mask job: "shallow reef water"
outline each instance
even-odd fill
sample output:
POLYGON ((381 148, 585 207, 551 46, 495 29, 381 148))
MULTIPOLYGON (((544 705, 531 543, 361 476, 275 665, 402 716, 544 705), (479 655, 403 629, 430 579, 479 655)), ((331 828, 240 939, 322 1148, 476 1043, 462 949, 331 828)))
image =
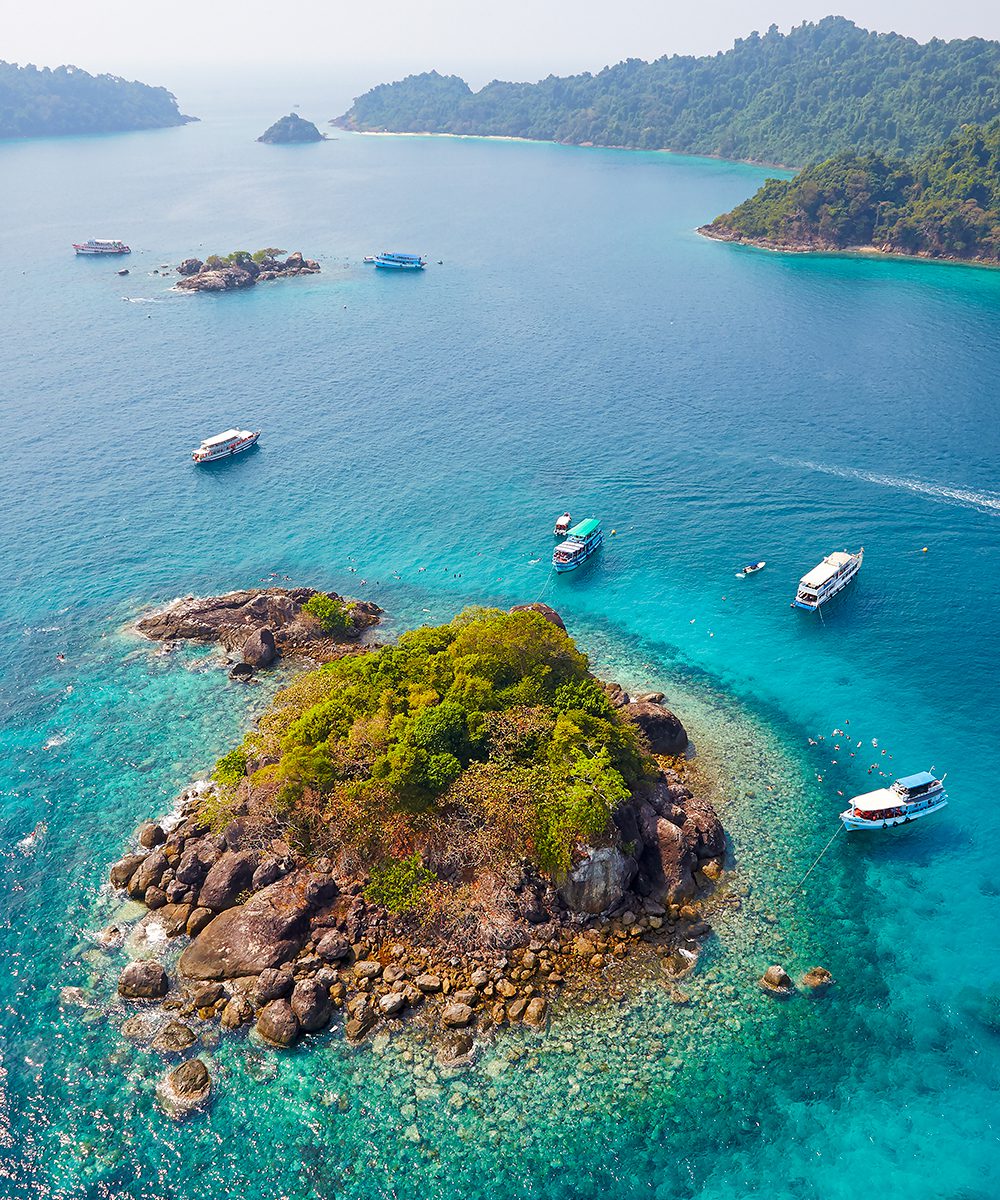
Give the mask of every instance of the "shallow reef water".
POLYGON ((257 114, 148 135, 1 145, 0 244, 6 259, 30 242, 32 264, 7 279, 6 462, 0 481, 0 544, 9 579, 0 599, 0 1054, 0 1194, 74 1200, 473 1197, 735 1200, 744 1196, 980 1200, 996 1195, 1000 984, 995 945, 1000 888, 991 779, 998 747, 993 596, 998 570, 1000 275, 926 264, 774 256, 702 241, 693 227, 751 193, 765 173, 753 167, 661 155, 452 139, 342 137, 291 150, 256 145, 257 114), (209 1110, 175 1124, 152 1101, 164 1060, 122 1038, 113 981, 136 942, 101 950, 95 932, 140 914, 109 892, 105 873, 141 820, 158 814, 244 732, 287 674, 231 685, 215 652, 187 648, 165 655, 127 631, 138 612, 176 596, 289 579, 381 603, 388 635, 475 604, 552 603, 604 678, 662 691, 685 722, 731 839, 730 869, 711 905, 712 935, 678 1002, 657 962, 637 981, 611 971, 602 1003, 557 1008, 545 1032, 506 1031, 482 1043, 469 1070, 441 1069, 418 1023, 353 1049, 335 1028, 287 1053, 200 1028, 215 1087, 209 1110), (239 245, 279 245, 321 259, 324 273, 227 296, 177 296, 154 268, 239 245), (797 885, 834 833, 845 797, 930 764, 947 773, 952 803, 940 816, 884 838, 836 836, 805 884, 797 885), (866 547, 863 573, 818 619, 787 607, 798 577, 832 549, 866 547), (550 577, 551 521, 563 510, 603 516, 609 536, 599 555, 572 576, 550 577), (257 450, 202 472, 186 456, 202 436, 244 421, 265 430, 257 450), (756 983, 772 961, 796 978, 816 964, 832 970, 834 986, 778 1001, 756 983), (106 263, 74 260, 68 244, 93 233, 128 237, 134 248, 127 280, 106 263), (362 255, 387 246, 426 251, 433 263, 422 276, 386 279, 361 264, 362 255), (761 557, 766 570, 737 580, 741 564, 761 557))

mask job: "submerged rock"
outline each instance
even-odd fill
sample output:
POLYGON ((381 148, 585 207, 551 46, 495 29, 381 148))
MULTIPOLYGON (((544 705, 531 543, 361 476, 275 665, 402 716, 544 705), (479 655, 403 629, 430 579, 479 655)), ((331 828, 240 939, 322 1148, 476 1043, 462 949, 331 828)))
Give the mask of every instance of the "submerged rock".
POLYGON ((178 1053, 182 1052, 192 1045, 197 1039, 193 1030, 187 1025, 177 1021, 170 1021, 157 1034, 152 1042, 152 1049, 162 1053, 178 1053))
POLYGON ((800 983, 802 987, 816 991, 822 990, 835 983, 832 974, 827 968, 816 966, 806 971, 801 978, 800 983))

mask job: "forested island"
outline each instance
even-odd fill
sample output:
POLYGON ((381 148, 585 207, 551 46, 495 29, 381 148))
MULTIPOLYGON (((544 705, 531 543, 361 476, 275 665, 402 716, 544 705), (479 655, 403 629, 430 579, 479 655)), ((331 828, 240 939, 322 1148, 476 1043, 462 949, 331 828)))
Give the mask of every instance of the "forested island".
POLYGON ((908 160, 872 153, 843 153, 804 169, 793 179, 768 179, 755 195, 701 230, 706 236, 784 250, 823 251, 873 247, 885 252, 997 263, 1000 259, 1000 119, 985 126, 967 125, 943 144, 908 160))
MULTIPOLYGON (((111 869, 111 882, 150 909, 142 924, 152 949, 168 938, 188 938, 173 980, 156 956, 127 965, 117 988, 127 1000, 160 999, 177 1018, 220 1019, 227 1029, 251 1023, 270 1044, 287 1045, 343 1014, 345 1035, 355 1041, 412 1013, 438 1030, 445 1061, 469 1061, 475 1034, 508 1023, 543 1026, 553 997, 579 985, 620 996, 613 968, 625 957, 654 968, 679 1003, 687 1003, 677 984, 692 968, 709 927, 701 904, 722 872, 726 840, 712 805, 685 781, 686 731, 657 693, 631 698, 619 685, 598 680, 554 611, 538 604, 512 610, 468 609, 446 625, 414 629, 384 647, 365 640, 381 609, 301 587, 186 599, 140 622, 139 631, 154 639, 217 641, 258 668, 301 653, 331 660, 293 680, 241 743, 218 759, 212 777, 188 789, 173 817, 141 827, 132 850, 111 869)), ((155 1025, 138 1016, 123 1032, 140 1040, 154 1036, 155 1025)), ((169 1035, 190 1046, 195 1033, 174 1019, 169 1035)))
POLYGON ((107 74, 94 75, 70 65, 51 69, 0 62, 0 138, 32 137, 145 130, 182 125, 197 119, 180 113, 175 96, 165 89, 107 74))
POLYGON ((460 78, 431 72, 373 88, 333 123, 350 130, 442 133, 520 137, 584 145, 670 150, 775 164, 803 165, 845 150, 909 156, 939 144, 964 123, 985 123, 1000 114, 1000 43, 977 38, 923 43, 895 34, 870 32, 841 17, 828 17, 782 34, 774 25, 762 36, 755 32, 737 41, 731 50, 711 56, 665 56, 653 62, 631 59, 593 74, 547 78, 535 84, 494 81, 476 93, 460 78))

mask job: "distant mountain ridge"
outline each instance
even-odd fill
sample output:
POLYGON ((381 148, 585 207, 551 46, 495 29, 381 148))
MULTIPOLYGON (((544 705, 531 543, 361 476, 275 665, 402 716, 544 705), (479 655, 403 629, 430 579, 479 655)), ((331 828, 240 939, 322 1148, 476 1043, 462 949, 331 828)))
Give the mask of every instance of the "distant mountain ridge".
POLYGON ((923 43, 897 34, 870 32, 841 17, 828 17, 781 34, 776 26, 736 41, 732 49, 709 57, 666 56, 650 63, 633 58, 593 74, 547 78, 535 84, 494 81, 476 93, 459 77, 429 72, 369 90, 332 124, 359 131, 433 132, 488 136, 514 136, 575 144, 670 150, 760 162, 800 165, 847 149, 909 155, 942 142, 964 123, 985 123, 1000 113, 1000 43, 977 38, 923 43))
POLYGON ((178 126, 198 119, 181 113, 174 95, 163 87, 157 87, 107 74, 95 76, 74 66, 63 66, 53 69, 0 61, 0 138, 10 138, 117 132, 178 126))

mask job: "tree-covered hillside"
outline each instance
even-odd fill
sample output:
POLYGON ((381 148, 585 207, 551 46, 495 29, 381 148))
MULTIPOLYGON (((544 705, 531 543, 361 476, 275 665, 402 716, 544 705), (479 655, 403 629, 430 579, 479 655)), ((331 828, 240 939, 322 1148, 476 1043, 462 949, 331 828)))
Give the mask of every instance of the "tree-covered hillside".
POLYGON ((648 63, 634 58, 598 72, 563 78, 551 76, 535 84, 493 82, 475 94, 461 79, 432 72, 373 88, 334 123, 349 129, 517 136, 571 143, 672 150, 775 163, 802 164, 844 149, 906 155, 941 142, 963 123, 987 121, 1000 114, 1000 43, 978 39, 920 43, 900 35, 869 32, 838 16, 804 24, 783 35, 773 25, 763 37, 754 32, 727 52, 701 58, 673 55, 648 63))
POLYGON ((175 97, 163 87, 155 87, 106 74, 95 76, 72 66, 62 66, 53 70, 0 62, 0 138, 115 132, 177 126, 194 119, 180 113, 175 97))
POLYGON ((754 196, 704 229, 710 236, 799 249, 827 249, 873 246, 900 253, 946 256, 992 262, 1000 261, 1000 119, 985 126, 966 126, 945 142, 912 160, 892 159, 879 154, 844 153, 807 168, 792 180, 769 179, 754 196))

